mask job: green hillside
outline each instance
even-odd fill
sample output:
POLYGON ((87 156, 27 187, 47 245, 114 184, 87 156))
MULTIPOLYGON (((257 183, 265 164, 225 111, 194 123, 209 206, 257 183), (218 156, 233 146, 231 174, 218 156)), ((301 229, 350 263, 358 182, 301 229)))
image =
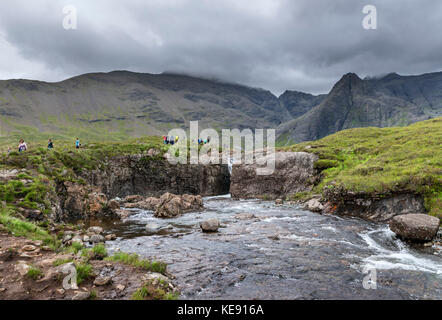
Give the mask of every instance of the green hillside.
POLYGON ((345 130, 313 142, 306 142, 282 148, 287 151, 303 151, 317 154, 320 159, 316 164, 317 169, 323 170, 323 179, 313 192, 320 193, 326 188, 340 188, 347 191, 385 194, 409 192, 424 195, 426 207, 431 214, 442 218, 442 118, 436 118, 411 125, 407 127, 377 128, 361 128, 345 130))

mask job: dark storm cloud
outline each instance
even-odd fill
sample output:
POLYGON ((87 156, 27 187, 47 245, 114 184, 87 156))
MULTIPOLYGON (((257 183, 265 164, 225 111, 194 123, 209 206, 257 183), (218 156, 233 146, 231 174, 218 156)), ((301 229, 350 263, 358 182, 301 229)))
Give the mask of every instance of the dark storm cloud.
POLYGON ((70 0, 64 3, 50 0, 3 0, 0 4, 0 48, 3 60, 0 64, 0 78, 17 77, 32 78, 53 81, 88 72, 124 69, 141 72, 174 71, 215 78, 269 89, 276 93, 289 89, 312 92, 326 92, 343 73, 355 72, 362 76, 382 74, 393 71, 403 74, 415 74, 440 70, 442 65, 442 40, 440 36, 442 25, 442 2, 437 0, 333 0, 247 0, 144 0, 121 1, 107 0, 70 0), (70 31, 62 29, 63 5, 73 4, 78 9, 78 30, 70 31), (361 24, 363 17, 362 8, 368 4, 376 5, 378 12, 378 30, 364 30, 361 24))

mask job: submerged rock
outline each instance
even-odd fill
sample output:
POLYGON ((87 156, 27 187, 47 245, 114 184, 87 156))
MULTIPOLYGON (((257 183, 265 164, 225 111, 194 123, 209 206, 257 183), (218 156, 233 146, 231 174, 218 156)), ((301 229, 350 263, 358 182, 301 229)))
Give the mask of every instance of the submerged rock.
POLYGON ((161 230, 162 227, 158 224, 154 223, 150 223, 148 224, 147 224, 145 228, 148 233, 155 233, 161 230))
POLYGON ((246 220, 257 219, 257 218, 254 214, 248 213, 240 213, 235 215, 235 219, 240 220, 246 220))
POLYGON ((429 241, 433 239, 436 235, 438 231, 440 225, 440 221, 438 218, 430 216, 426 214, 408 214, 404 215, 395 216, 390 222, 390 229, 399 236, 403 238, 408 240, 421 241, 429 241))

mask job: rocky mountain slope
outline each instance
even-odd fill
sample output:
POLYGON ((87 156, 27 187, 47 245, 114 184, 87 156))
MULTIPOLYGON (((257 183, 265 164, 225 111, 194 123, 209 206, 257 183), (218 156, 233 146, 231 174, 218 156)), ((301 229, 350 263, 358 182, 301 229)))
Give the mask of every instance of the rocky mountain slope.
POLYGON ((229 128, 277 128, 278 141, 281 145, 302 141, 319 139, 332 133, 349 128, 374 126, 379 127, 401 126, 442 115, 442 73, 433 73, 416 76, 401 76, 394 74, 374 79, 361 79, 355 74, 350 73, 343 76, 327 95, 315 95, 294 91, 287 91, 279 97, 274 96, 270 91, 178 74, 146 74, 121 71, 106 73, 90 73, 56 83, 25 80, 14 80, 0 81, 0 135, 15 140, 20 137, 31 138, 46 132, 45 138, 50 137, 58 139, 75 136, 96 140, 125 140, 128 136, 161 135, 176 127, 187 128, 191 120, 200 120, 200 128, 212 127, 216 129, 229 128))
POLYGON ((281 144, 319 139, 332 133, 351 128, 376 126, 380 127, 403 126, 419 121, 433 118, 442 115, 442 73, 425 74, 420 76, 400 76, 396 74, 391 74, 379 79, 360 79, 356 74, 350 73, 343 76, 321 103, 300 117, 283 124, 278 128, 279 140, 281 144))
POLYGON ((286 109, 280 105, 278 98, 268 91, 176 74, 164 74, 154 75, 120 71, 108 73, 86 74, 56 83, 22 80, 0 81, 0 112, 3 130, 14 129, 15 124, 26 125, 54 132, 65 132, 70 128, 82 130, 99 135, 112 131, 131 136, 163 134, 171 128, 188 127, 189 121, 200 120, 200 127, 229 128, 262 128, 275 127, 290 117, 286 109))

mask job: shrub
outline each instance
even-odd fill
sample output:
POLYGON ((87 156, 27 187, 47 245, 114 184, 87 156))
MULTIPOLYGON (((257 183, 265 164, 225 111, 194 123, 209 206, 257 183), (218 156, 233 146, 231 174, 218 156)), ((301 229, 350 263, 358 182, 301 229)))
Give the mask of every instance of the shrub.
POLYGON ((100 243, 92 248, 92 252, 95 259, 101 260, 105 258, 108 254, 106 249, 104 245, 105 244, 100 243))
POLYGON ((146 286, 143 286, 135 292, 132 296, 132 300, 161 300, 165 299, 166 295, 166 293, 163 289, 155 288, 149 285, 144 285, 146 286))
POLYGON ((38 280, 41 277, 43 273, 42 272, 39 268, 33 266, 28 270, 27 275, 27 276, 34 280, 38 280))
POLYGON ((76 254, 84 248, 83 244, 82 244, 78 242, 73 242, 69 248, 68 251, 72 252, 72 253, 76 254))
POLYGON ((75 265, 77 273, 77 284, 79 285, 84 281, 91 277, 93 272, 93 269, 91 265, 86 263, 78 264, 75 265))

